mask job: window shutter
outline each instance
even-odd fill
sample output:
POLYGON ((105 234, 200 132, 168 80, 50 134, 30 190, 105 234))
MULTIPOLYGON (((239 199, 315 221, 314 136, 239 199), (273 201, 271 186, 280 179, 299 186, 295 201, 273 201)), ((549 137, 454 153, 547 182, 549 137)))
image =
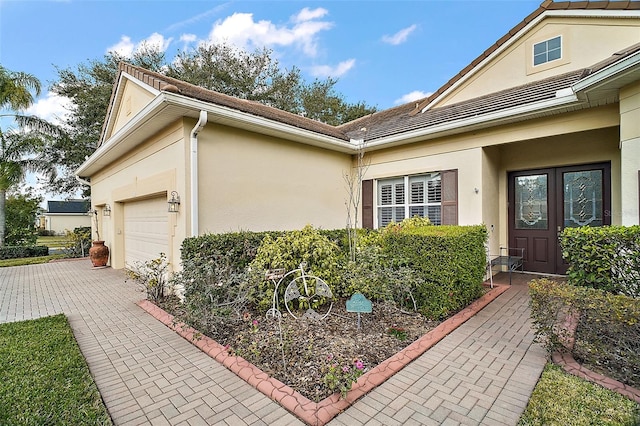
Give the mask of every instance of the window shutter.
POLYGON ((373 190, 373 180, 362 180, 362 228, 373 229, 374 225, 373 220, 373 201, 374 197, 373 190))
POLYGON ((458 225, 458 205, 457 175, 458 171, 457 170, 450 170, 441 172, 442 182, 442 197, 441 202, 442 216, 442 225, 458 225))

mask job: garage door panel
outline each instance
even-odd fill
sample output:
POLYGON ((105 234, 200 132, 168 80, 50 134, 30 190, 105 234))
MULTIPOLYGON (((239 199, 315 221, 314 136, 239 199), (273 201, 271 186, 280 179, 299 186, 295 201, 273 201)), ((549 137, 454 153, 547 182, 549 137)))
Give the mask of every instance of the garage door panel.
POLYGON ((143 262, 158 258, 161 252, 167 254, 169 241, 168 228, 168 216, 165 196, 146 200, 124 203, 124 228, 125 262, 128 267, 134 265, 138 262, 143 262))

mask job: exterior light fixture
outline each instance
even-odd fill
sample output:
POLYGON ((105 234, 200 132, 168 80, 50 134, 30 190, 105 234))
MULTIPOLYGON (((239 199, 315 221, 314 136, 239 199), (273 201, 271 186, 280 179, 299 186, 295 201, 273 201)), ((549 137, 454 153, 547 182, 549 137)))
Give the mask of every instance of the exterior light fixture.
POLYGON ((168 212, 175 213, 179 212, 180 198, 176 191, 172 191, 171 194, 171 198, 168 202, 168 212))
POLYGON ((103 208, 103 216, 107 217, 111 216, 111 208, 109 204, 105 204, 105 206, 103 208))

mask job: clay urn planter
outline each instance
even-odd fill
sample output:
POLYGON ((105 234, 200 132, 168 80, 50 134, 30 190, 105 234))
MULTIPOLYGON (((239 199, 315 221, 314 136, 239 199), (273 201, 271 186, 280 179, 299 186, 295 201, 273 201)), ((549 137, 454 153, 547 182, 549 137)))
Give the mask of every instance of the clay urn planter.
POLYGON ((102 267, 106 266, 109 258, 109 249, 104 243, 104 241, 93 241, 92 246, 89 250, 89 256, 92 263, 94 267, 102 267))

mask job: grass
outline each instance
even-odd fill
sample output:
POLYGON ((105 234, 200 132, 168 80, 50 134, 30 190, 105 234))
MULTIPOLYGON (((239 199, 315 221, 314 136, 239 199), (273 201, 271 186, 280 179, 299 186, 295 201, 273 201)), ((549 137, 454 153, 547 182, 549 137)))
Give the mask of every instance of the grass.
POLYGON ((38 236, 36 245, 43 245, 54 248, 66 246, 70 240, 64 234, 59 236, 38 236))
POLYGON ((564 372, 560 366, 549 363, 545 368, 525 411, 519 422, 519 426, 545 425, 572 426, 591 425, 634 426, 640 424, 640 405, 617 393, 608 390, 600 386, 564 372))
POLYGON ((64 258, 67 257, 63 254, 56 254, 54 255, 43 256, 27 258, 5 259, 0 260, 0 267, 4 267, 19 266, 37 264, 43 263, 47 263, 52 260, 64 258))
POLYGON ((21 322, 0 324, 0 425, 42 425, 46 424, 85 425, 111 425, 112 423, 84 359, 75 340, 65 315, 59 315, 21 322))

